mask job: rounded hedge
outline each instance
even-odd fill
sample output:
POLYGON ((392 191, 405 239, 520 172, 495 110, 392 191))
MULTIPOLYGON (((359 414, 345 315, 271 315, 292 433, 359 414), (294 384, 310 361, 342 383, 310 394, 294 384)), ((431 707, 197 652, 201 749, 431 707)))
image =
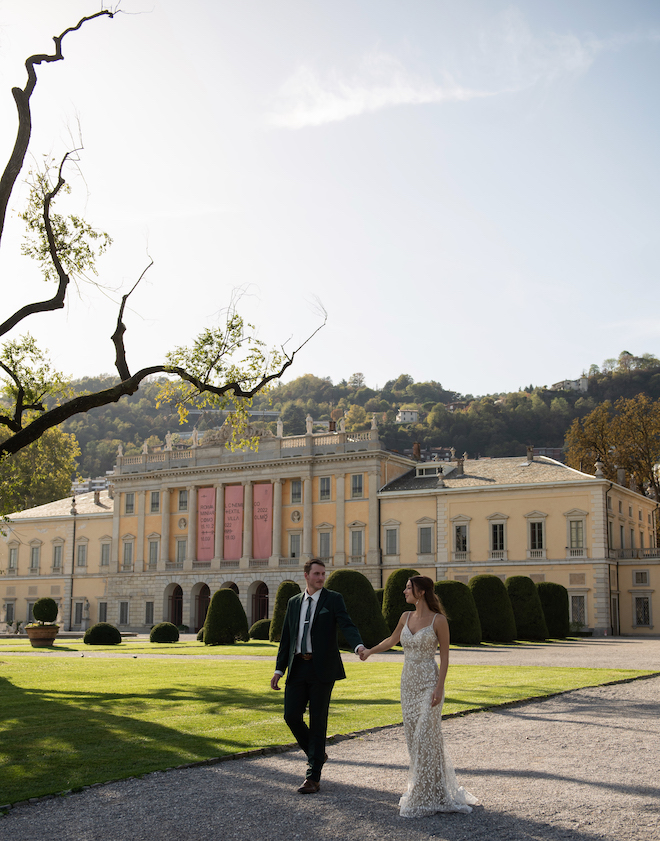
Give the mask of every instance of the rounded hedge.
POLYGON ((259 620, 253 624, 249 630, 249 638, 257 640, 268 640, 271 620, 266 618, 259 620))
POLYGON ((536 586, 529 576, 519 575, 508 577, 504 583, 512 605, 516 626, 518 639, 531 640, 543 640, 547 638, 548 631, 541 603, 536 586))
POLYGON ((273 642, 280 642, 282 630, 288 602, 292 597, 300 593, 301 589, 297 583, 289 580, 282 582, 279 586, 276 594, 272 618, 269 633, 269 640, 273 642))
POLYGON ((41 623, 54 623, 57 618, 59 610, 58 606, 54 599, 47 597, 43 597, 36 600, 33 605, 32 613, 35 620, 41 623))
POLYGON ((202 627, 197 633, 196 637, 197 641, 203 641, 204 635, 204 628, 202 627))
POLYGON ((214 593, 209 605, 204 626, 204 636, 203 640, 205 645, 227 645, 234 644, 237 640, 248 641, 249 635, 247 618, 239 598, 231 588, 222 588, 214 593))
POLYGON ((417 571, 413 569, 402 568, 394 571, 388 577, 384 590, 383 605, 382 612, 389 630, 388 636, 395 629, 403 612, 414 609, 414 605, 408 604, 405 600, 403 592, 407 582, 411 577, 419 575, 417 571))
POLYGON ((474 576, 470 581, 469 585, 478 611, 483 640, 495 642, 511 642, 516 639, 517 631, 512 606, 505 585, 498 576, 487 574, 474 576))
POLYGON ((567 588, 554 582, 539 582, 536 586, 548 631, 548 637, 554 639, 565 639, 569 633, 569 601, 567 588))
POLYGON ((90 645, 113 645, 120 644, 122 640, 120 631, 114 626, 106 622, 100 622, 90 627, 84 634, 83 643, 90 645))
MULTIPOLYGON (((383 616, 372 584, 360 571, 352 569, 336 569, 329 577, 326 582, 326 588, 339 593, 343 596, 348 612, 359 632, 365 646, 369 649, 391 635, 383 616)), ((351 649, 342 632, 339 630, 338 641, 341 648, 351 649)))
POLYGON ((451 580, 436 581, 434 588, 446 612, 449 625, 451 642, 456 644, 477 645, 481 643, 482 634, 478 611, 470 588, 461 581, 451 580))
POLYGON ((173 643, 179 641, 179 628, 172 623, 168 622, 164 622, 154 625, 150 632, 150 643, 173 643))

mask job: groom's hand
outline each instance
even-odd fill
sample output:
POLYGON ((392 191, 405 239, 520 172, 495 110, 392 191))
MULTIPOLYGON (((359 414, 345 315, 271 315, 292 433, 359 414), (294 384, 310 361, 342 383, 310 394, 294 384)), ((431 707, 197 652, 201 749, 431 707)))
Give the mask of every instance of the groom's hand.
POLYGON ((279 683, 279 682, 281 675, 277 673, 275 673, 272 678, 270 684, 271 689, 276 690, 280 690, 279 683))

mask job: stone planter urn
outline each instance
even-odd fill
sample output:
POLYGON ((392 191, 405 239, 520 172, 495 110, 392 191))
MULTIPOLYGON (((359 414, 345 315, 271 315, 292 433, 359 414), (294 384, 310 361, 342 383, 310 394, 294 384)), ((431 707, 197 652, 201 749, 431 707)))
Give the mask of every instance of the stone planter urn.
POLYGON ((59 625, 53 624, 29 624, 25 629, 32 647, 51 647, 59 631, 59 625))

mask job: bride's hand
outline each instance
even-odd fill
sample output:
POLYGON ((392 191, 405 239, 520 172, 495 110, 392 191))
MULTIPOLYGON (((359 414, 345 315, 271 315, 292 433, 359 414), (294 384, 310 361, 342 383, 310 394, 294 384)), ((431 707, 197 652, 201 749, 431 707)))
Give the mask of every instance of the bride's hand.
POLYGON ((436 706, 442 702, 442 696, 441 692, 440 694, 435 691, 434 690, 432 697, 432 701, 431 706, 432 708, 436 706))
POLYGON ((359 653, 359 658, 360 656, 361 661, 366 661, 370 655, 371 652, 370 649, 363 648, 359 653))

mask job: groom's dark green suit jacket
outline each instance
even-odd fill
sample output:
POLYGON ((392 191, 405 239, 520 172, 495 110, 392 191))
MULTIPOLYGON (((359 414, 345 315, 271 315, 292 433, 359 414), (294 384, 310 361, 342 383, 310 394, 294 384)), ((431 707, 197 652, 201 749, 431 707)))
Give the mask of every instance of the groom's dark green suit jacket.
MULTIPOLYGON (((347 612, 343 597, 337 592, 323 588, 320 593, 311 628, 311 641, 316 679, 323 682, 333 682, 346 677, 337 641, 337 631, 339 627, 353 649, 362 644, 360 634, 347 612)), ((283 673, 287 672, 288 679, 295 652, 299 627, 301 608, 305 592, 291 598, 288 603, 276 663, 276 669, 283 673)))

